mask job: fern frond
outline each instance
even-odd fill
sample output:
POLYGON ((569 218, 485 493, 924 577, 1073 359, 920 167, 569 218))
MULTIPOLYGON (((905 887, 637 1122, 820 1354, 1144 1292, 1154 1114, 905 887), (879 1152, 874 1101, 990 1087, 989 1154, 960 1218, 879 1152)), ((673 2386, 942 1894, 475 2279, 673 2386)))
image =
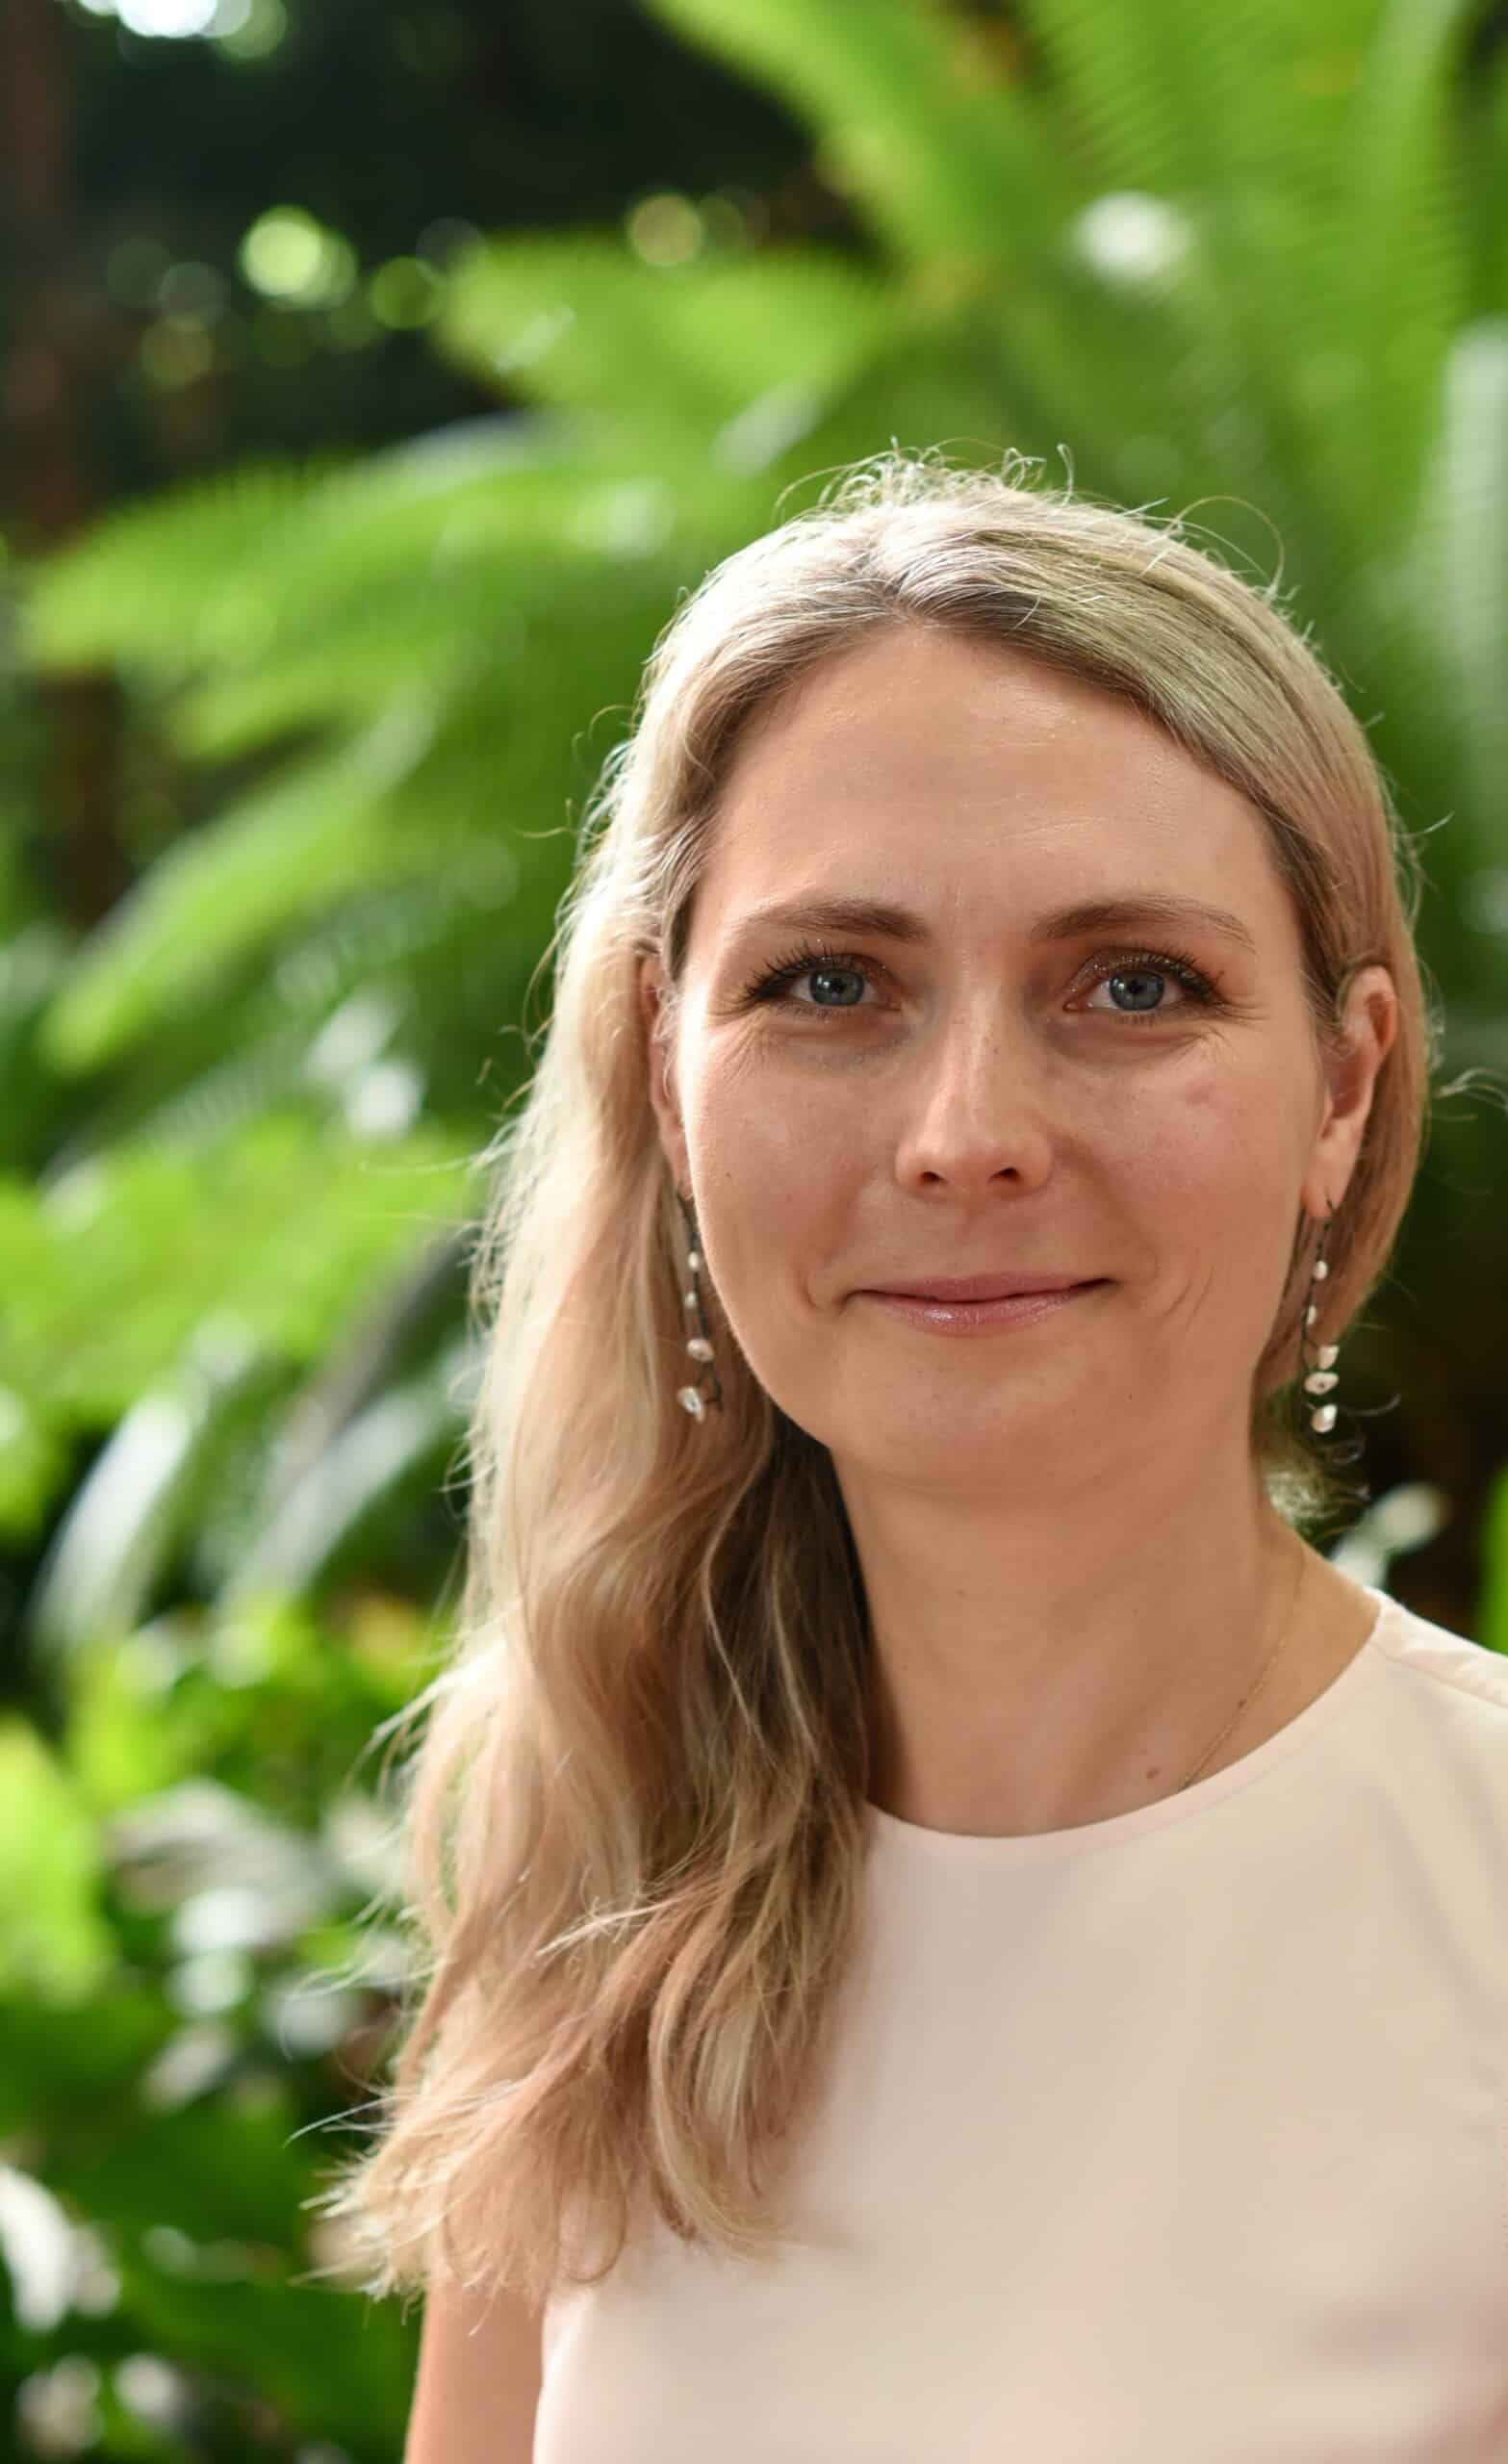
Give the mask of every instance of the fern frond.
POLYGON ((118 1147, 39 1192, 0 1185, 0 1271, 7 1296, 4 1356, 7 1380, 42 1397, 60 1424, 107 1428, 180 1359, 194 1331, 232 1305, 250 1341, 294 1362, 323 1358, 333 1333, 369 1303, 390 1274, 439 1230, 465 1219, 476 1196, 470 1141, 434 1119, 380 1143, 359 1140, 322 1116, 285 1111, 266 1116, 216 1142, 190 1149, 118 1147))
POLYGON ((1301 225, 1328 213, 1335 196, 1334 163, 1367 38, 1379 0, 1330 0, 1318 11, 1307 0, 1230 0, 1215 9, 1188 0, 1020 0, 1021 17, 1039 55, 1053 100, 1084 144, 1086 173, 1100 192, 1139 192, 1168 202, 1242 190, 1289 199, 1301 225))
POLYGON ((931 0, 650 0, 652 13, 677 33, 780 95, 805 118, 821 140, 821 160, 831 178, 851 193, 900 260, 926 263, 941 255, 989 264, 1020 261, 1044 249, 1084 192, 1042 115, 1022 92, 1024 64, 1008 28, 990 29, 931 0))
POLYGON ((300 517, 349 457, 329 455, 298 464, 244 465, 111 512, 89 532, 30 570, 21 609, 22 647, 31 663, 42 669, 84 667, 121 659, 153 661, 173 676, 190 670, 196 661, 243 654, 261 639, 262 618, 258 577, 267 541, 300 517))
POLYGON ((494 241, 469 254, 453 274, 433 336, 443 349, 485 382, 498 380, 543 402, 641 416, 695 431, 723 424, 771 387, 799 383, 820 394, 844 382, 885 339, 895 311, 889 284, 870 269, 834 253, 782 248, 665 267, 649 265, 612 235, 567 233, 494 241))
POLYGON ((1345 178, 1333 286, 1334 349, 1349 356, 1352 381, 1334 410, 1343 445, 1330 458, 1334 485, 1347 488, 1356 530, 1376 550, 1399 541, 1409 526, 1430 421, 1450 339, 1470 310, 1471 285, 1468 221, 1459 157, 1457 84, 1465 41, 1478 12, 1473 0, 1387 0, 1367 54, 1344 161, 1345 178))
POLYGON ((69 1075, 92 1069, 129 1044, 161 1011, 205 991, 245 952, 291 920, 371 877, 373 808, 428 746, 432 722, 423 709, 396 707, 360 737, 288 764, 270 783, 234 803, 206 827, 171 845, 80 948, 67 980, 38 1027, 38 1041, 51 1066, 69 1075))
POLYGON ((208 670, 245 669, 261 659, 293 629, 308 626, 311 604, 336 603, 397 573, 412 579, 428 566, 439 578, 478 540, 532 551, 558 537, 578 508, 583 476, 601 467, 605 484, 625 475, 624 459, 591 425, 498 415, 421 437, 359 461, 329 456, 322 464, 219 473, 111 513, 87 535, 31 570, 26 582, 22 646, 33 665, 51 669, 114 661, 172 683, 208 670))

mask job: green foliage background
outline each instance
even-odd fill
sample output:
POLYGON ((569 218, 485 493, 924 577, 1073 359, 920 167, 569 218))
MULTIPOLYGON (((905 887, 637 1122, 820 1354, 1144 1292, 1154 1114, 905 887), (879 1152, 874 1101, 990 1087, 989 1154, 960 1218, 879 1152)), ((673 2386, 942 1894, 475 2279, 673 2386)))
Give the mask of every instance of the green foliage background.
POLYGON ((1200 516, 1204 543, 1284 590, 1363 717, 1425 858, 1419 942, 1448 1017, 1447 1079, 1396 1270, 1346 1351, 1374 1503, 1332 1553, 1454 1629, 1508 1650, 1508 1485, 1504 1476, 1508 811, 1508 39, 1489 9, 1401 0, 1022 0, 1010 10, 912 0, 652 0, 658 26, 792 115, 853 236, 782 240, 672 196, 634 223, 502 231, 452 258, 424 345, 499 407, 385 447, 255 458, 136 501, 10 575, 14 661, 33 683, 108 672, 137 757, 192 787, 197 812, 83 932, 0 845, 0 1536, 13 1565, 12 1707, 0 1727, 0 2365, 19 2452, 373 2464, 399 2451, 418 2329, 351 2292, 305 2212, 379 2070, 405 1959, 373 1737, 443 1652, 459 1527, 449 1490, 471 1375, 460 1266, 476 1154, 527 1069, 530 1015, 584 798, 677 595, 842 463, 898 441, 992 464, 1014 448, 1090 493, 1200 516))

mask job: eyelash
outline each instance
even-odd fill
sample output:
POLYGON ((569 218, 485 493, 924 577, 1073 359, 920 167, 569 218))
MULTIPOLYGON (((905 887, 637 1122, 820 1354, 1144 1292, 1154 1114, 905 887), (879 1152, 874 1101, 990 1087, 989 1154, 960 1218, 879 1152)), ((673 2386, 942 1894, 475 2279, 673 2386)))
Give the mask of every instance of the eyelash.
MULTIPOLYGON (((819 1004, 800 1005, 780 1001, 783 988, 806 973, 818 970, 854 971, 872 983, 878 971, 873 963, 856 955, 803 947, 780 959, 767 972, 755 976, 745 988, 743 999, 746 1004, 762 1003, 806 1009, 819 1017, 853 1014, 853 1009, 823 1009, 819 1004)), ((1214 1009, 1221 1004, 1217 988, 1191 961, 1178 953, 1144 950, 1112 954, 1097 962, 1092 983, 1104 982, 1116 974, 1145 970, 1164 974, 1179 983, 1196 1005, 1214 1009)), ((1161 1010, 1114 1013, 1132 1022, 1157 1023, 1169 1013, 1161 1010)))

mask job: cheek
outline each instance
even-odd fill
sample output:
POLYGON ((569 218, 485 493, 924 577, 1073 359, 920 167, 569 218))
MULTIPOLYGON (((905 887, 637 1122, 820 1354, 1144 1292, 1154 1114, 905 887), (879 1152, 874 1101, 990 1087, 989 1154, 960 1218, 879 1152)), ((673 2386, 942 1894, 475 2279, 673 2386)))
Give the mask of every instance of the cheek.
POLYGON ((1125 1181, 1164 1193, 1167 1198, 1217 1218, 1230 1214, 1247 1221, 1255 1201, 1258 1231, 1291 1175, 1301 1131, 1302 1099, 1279 1069, 1240 1071, 1223 1065, 1176 1079, 1171 1072, 1121 1092, 1119 1101, 1099 1125, 1100 1149, 1125 1181))
POLYGON ((1116 1126, 1113 1145, 1104 1149, 1108 1194, 1132 1209, 1163 1237, 1182 1223, 1190 1230, 1247 1219, 1254 1194, 1271 1186, 1270 1149, 1264 1134, 1213 1107, 1195 1104, 1169 1110, 1151 1106, 1129 1107, 1116 1126))
POLYGON ((1303 1121, 1300 1101, 1273 1101, 1270 1079, 1259 1093, 1223 1085, 1190 1090, 1174 1105, 1148 1099, 1129 1108, 1117 1131, 1116 1159, 1106 1187, 1107 1198, 1132 1223, 1133 1243, 1144 1244, 1160 1303, 1153 1313, 1187 1361, 1191 1345, 1207 1351, 1211 1376, 1218 1380, 1225 1350, 1260 1351, 1281 1300, 1298 1208, 1303 1121))
POLYGON ((830 1105, 796 1099, 771 1103, 729 1082, 708 1090, 705 1105, 691 1132, 703 1199, 703 1225, 717 1301, 760 1379, 782 1398, 801 1377, 803 1356, 809 1363, 814 1331, 812 1317, 849 1268, 863 1238, 857 1219, 872 1182, 873 1161, 862 1143, 862 1124, 830 1105))
POLYGON ((688 1132, 709 1186, 721 1192, 724 1243, 741 1241, 745 1222, 767 1233, 794 1211, 801 1221, 841 1204, 844 1190, 853 1191, 873 1161, 864 1143, 864 1117, 848 1099, 834 1100, 831 1091, 785 1084, 772 1091, 767 1071, 731 1063, 688 1091, 688 1132))

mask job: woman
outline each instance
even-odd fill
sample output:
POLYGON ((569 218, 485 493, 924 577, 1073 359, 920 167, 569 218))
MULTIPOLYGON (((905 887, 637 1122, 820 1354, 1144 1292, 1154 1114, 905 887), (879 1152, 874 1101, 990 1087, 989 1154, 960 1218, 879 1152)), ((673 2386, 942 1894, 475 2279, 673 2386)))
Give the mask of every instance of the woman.
POLYGON ((1420 1154, 1436 1036, 1410 928, 1418 877, 1361 727, 1275 604, 1167 528, 1028 483, 893 452, 724 563, 678 611, 653 654, 633 736, 610 764, 562 933, 553 1020, 525 1105, 502 1135, 475 1296, 488 1304, 462 1656, 440 1681, 407 1813, 410 1885, 433 1956, 376 2145, 334 2199, 375 2254, 371 2290, 428 2289, 410 2464, 785 2464, 1030 2457, 1033 2464, 1480 2464, 1508 2455, 1508 1673, 1495 1657, 1344 1576, 1300 1534, 1359 1496, 1325 1460, 1342 1335, 1384 1273, 1420 1154))

